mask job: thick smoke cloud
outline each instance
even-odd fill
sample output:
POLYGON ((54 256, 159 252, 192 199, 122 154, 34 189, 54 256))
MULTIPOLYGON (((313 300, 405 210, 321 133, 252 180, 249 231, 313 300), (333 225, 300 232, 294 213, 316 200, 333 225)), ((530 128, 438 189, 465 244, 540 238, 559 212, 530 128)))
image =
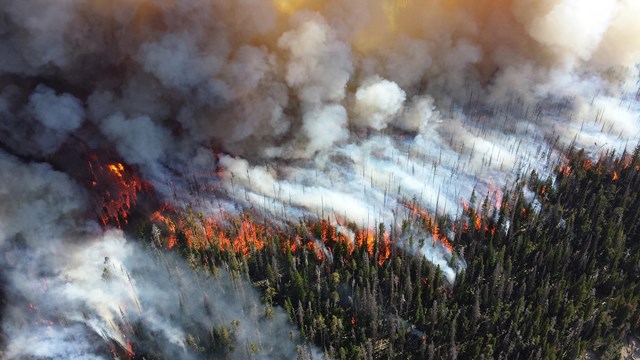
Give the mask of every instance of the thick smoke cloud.
POLYGON ((405 92, 396 84, 387 80, 372 79, 366 82, 355 92, 356 104, 354 110, 356 114, 356 120, 361 126, 368 127, 378 131, 386 128, 393 119, 400 111, 406 98, 405 92))
POLYGON ((0 152, 0 162, 2 170, 0 177, 2 185, 0 193, 2 204, 0 208, 0 245, 4 245, 8 239, 19 238, 26 246, 38 248, 40 235, 47 234, 53 244, 70 231, 81 231, 89 226, 85 219, 84 215, 87 211, 87 205, 82 201, 82 191, 67 175, 54 171, 48 164, 22 164, 15 158, 0 152))
POLYGON ((157 126, 148 116, 143 116, 131 119, 125 119, 121 113, 117 113, 103 120, 100 124, 100 130, 104 135, 115 143, 118 153, 132 163, 142 165, 149 164, 153 164, 166 156, 165 152, 171 145, 171 138, 169 132, 164 128, 157 126))
MULTIPOLYGON (((640 5, 635 0, 508 0, 488 1, 466 0, 187 0, 183 1, 127 0, 116 3, 104 0, 0 0, 0 221, 0 240, 6 251, 5 282, 20 295, 9 299, 5 332, 11 353, 20 354, 26 341, 40 341, 51 354, 70 355, 69 341, 78 353, 90 353, 92 340, 103 335, 92 321, 75 318, 51 335, 34 328, 33 315, 22 327, 15 325, 26 310, 17 302, 37 297, 40 278, 59 279, 66 272, 92 265, 77 263, 83 249, 132 248, 113 233, 101 235, 85 195, 93 191, 89 181, 78 174, 88 165, 76 153, 101 151, 139 169, 165 200, 178 206, 193 205, 209 213, 247 208, 282 222, 302 216, 328 217, 335 222, 349 221, 373 229, 379 221, 397 227, 412 201, 435 213, 456 216, 473 191, 498 201, 501 187, 534 169, 544 175, 563 149, 573 143, 594 156, 609 149, 618 151, 635 146, 640 128, 637 95, 640 5), (204 173, 215 186, 213 193, 198 197, 185 184, 204 173), (17 257, 27 254, 37 266, 17 264, 17 257)), ((61 304, 86 304, 89 319, 106 319, 87 298, 56 291, 54 307, 40 311, 53 317, 75 314, 61 304)), ((421 251, 452 280, 462 264, 450 264, 450 253, 428 241, 421 251)), ((73 279, 78 294, 107 286, 73 279)), ((117 256, 127 269, 137 256, 127 252, 117 256)), ((161 325, 179 329, 179 323, 161 325)))
POLYGON ((29 108, 35 118, 48 128, 66 133, 73 131, 80 127, 84 117, 83 109, 79 100, 67 94, 56 96, 54 90, 50 89, 45 86, 38 86, 31 96, 29 103, 29 108))
MULTIPOLYGON (((151 143, 152 151, 138 150, 142 156, 129 152, 133 162, 156 160, 175 150, 174 143, 182 139, 167 139, 167 131, 191 142, 183 152, 210 145, 247 158, 304 158, 344 140, 344 134, 317 141, 308 131, 326 120, 329 130, 340 126, 340 135, 354 126, 379 131, 390 126, 407 128, 407 119, 399 114, 414 96, 430 96, 444 104, 448 101, 464 103, 472 91, 486 99, 507 99, 506 94, 514 94, 534 104, 554 93, 553 77, 600 77, 600 70, 634 65, 640 55, 631 38, 633 27, 626 19, 639 11, 632 1, 502 1, 481 5, 468 1, 403 1, 383 0, 371 2, 313 1, 248 1, 240 2, 193 0, 179 3, 133 0, 114 6, 104 2, 75 1, 27 3, 7 0, 3 2, 3 59, 1 68, 8 84, 17 78, 26 80, 20 85, 22 99, 9 99, 13 115, 24 109, 12 127, 37 120, 50 136, 16 135, 23 141, 36 142, 44 151, 53 152, 65 136, 82 123, 84 106, 113 144, 124 133, 143 136, 153 125, 167 130, 153 129, 147 134, 158 135, 166 150, 151 143), (121 116, 132 131, 114 130, 121 116), (44 105, 51 109, 45 117, 39 111, 44 105), (347 114, 347 122, 341 114, 336 106, 342 106, 347 114)), ((587 95, 566 90, 562 96, 573 97, 587 95)))
POLYGON ((44 164, 22 164, 15 158, 0 152, 1 179, 0 246, 2 257, 0 269, 6 293, 2 319, 3 347, 2 356, 9 358, 35 357, 60 359, 79 358, 109 359, 114 348, 122 354, 133 342, 139 354, 165 358, 202 358, 201 352, 192 340, 208 341, 212 329, 228 328, 234 350, 227 350, 232 358, 248 358, 253 355, 249 350, 252 346, 263 356, 274 358, 295 358, 297 351, 295 339, 298 335, 281 309, 274 309, 272 317, 265 316, 265 306, 246 279, 232 275, 225 269, 219 269, 215 275, 196 273, 183 262, 157 250, 152 251, 125 240, 121 231, 109 231, 102 234, 97 224, 86 217, 87 208, 86 195, 72 179, 44 164))

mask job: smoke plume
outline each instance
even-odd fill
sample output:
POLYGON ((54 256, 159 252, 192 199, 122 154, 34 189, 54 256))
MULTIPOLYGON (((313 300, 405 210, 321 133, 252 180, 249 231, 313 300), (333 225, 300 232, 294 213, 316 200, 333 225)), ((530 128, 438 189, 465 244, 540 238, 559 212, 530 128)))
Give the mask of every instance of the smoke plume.
MULTIPOLYGON (((91 199, 101 186, 92 183, 86 154, 97 154, 136 169, 164 202, 215 214, 249 209, 280 224, 302 217, 324 217, 335 223, 351 222, 372 230, 381 222, 396 228, 408 211, 405 205, 413 202, 434 213, 457 216, 474 191, 499 206, 500 189, 533 169, 544 175, 566 147, 576 145, 594 156, 611 149, 619 152, 634 146, 639 132, 638 74, 640 5, 634 0, 496 0, 239 0, 126 0, 115 3, 107 0, 0 0, 0 165, 0 245, 3 255, 2 277, 5 285, 2 333, 6 356, 103 357, 114 346, 126 347, 127 325, 141 322, 165 339, 152 345, 181 358, 195 351, 184 344, 186 324, 167 315, 186 311, 195 320, 201 316, 191 305, 176 308, 175 287, 194 292, 241 320, 237 330, 245 344, 258 343, 264 350, 271 347, 253 317, 230 297, 215 294, 233 281, 226 273, 202 286, 189 270, 167 270, 145 250, 125 240, 123 234, 98 227, 91 199), (114 274, 111 280, 101 279, 104 268, 114 274), (195 184, 212 184, 205 195, 195 184)), ((452 281, 465 262, 451 262, 452 254, 443 246, 428 241, 420 251, 452 281)), ((288 344, 272 356, 295 356, 295 344, 287 334, 288 344)), ((217 324, 229 322, 214 312, 207 318, 217 324)), ((252 291, 243 284, 234 287, 252 295, 252 291)), ((118 198, 128 204, 132 197, 123 195, 118 198)))
POLYGON ((62 359, 75 358, 111 358, 118 353, 132 356, 135 352, 155 358, 202 358, 204 349, 200 344, 207 343, 212 333, 228 331, 228 340, 221 336, 219 351, 227 352, 232 358, 251 358, 255 352, 271 358, 292 358, 296 356, 298 332, 292 328, 281 309, 275 309, 267 320, 265 307, 246 279, 231 275, 228 269, 219 269, 213 277, 210 273, 196 273, 181 261, 156 249, 142 247, 126 240, 120 230, 103 233, 94 221, 86 219, 87 203, 84 191, 67 176, 42 164, 22 164, 10 156, 1 155, 3 189, 0 195, 2 203, 2 275, 6 289, 2 323, 3 333, 6 337, 2 355, 11 358, 33 357, 62 359))

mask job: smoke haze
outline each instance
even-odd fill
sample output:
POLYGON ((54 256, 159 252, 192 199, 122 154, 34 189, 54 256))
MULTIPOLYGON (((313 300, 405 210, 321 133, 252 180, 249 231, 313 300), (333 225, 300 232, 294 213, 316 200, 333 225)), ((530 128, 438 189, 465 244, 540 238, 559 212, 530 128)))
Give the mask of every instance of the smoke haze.
POLYGON ((181 261, 161 252, 126 241, 121 231, 113 230, 103 233, 94 221, 86 219, 87 199, 81 188, 65 175, 44 164, 22 164, 10 156, 1 155, 0 162, 2 166, 0 199, 2 203, 2 276, 5 287, 2 327, 6 342, 2 355, 11 358, 31 357, 60 359, 79 358, 109 358, 138 351, 156 358, 201 358, 200 351, 189 342, 189 337, 200 340, 209 337, 212 330, 227 327, 236 346, 228 355, 234 358, 250 358, 252 345, 266 358, 296 358, 298 332, 292 328, 282 310, 275 309, 271 318, 265 320, 265 308, 246 278, 231 275, 228 269, 219 269, 213 277, 210 273, 196 273, 181 261), (133 341, 137 348, 129 347, 133 341))
MULTIPOLYGON (((140 321, 163 335, 166 354, 187 357, 185 324, 163 314, 187 311, 197 321, 200 309, 179 309, 180 300, 167 298, 179 282, 186 292, 202 294, 240 320, 245 344, 257 342, 269 350, 267 342, 243 307, 215 293, 235 281, 225 273, 204 288, 194 285, 199 275, 169 274, 146 250, 124 240, 123 234, 99 227, 90 200, 95 189, 86 175, 87 161, 81 154, 96 152, 134 167, 159 194, 160 200, 181 207, 191 205, 208 213, 252 209, 277 223, 313 216, 374 229, 379 222, 398 227, 411 200, 435 213, 456 216, 473 191, 499 204, 500 188, 534 169, 543 175, 571 143, 597 157, 601 152, 635 147, 640 130, 637 63, 640 59, 640 4, 632 0, 429 0, 180 0, 56 0, 0 0, 0 161, 0 245, 5 296, 2 324, 6 356, 107 357, 110 342, 94 342, 96 338, 112 339, 126 348, 124 325, 140 321), (215 188, 205 196, 195 196, 188 183, 194 178, 215 188), (103 269, 112 266, 115 280, 101 280, 103 269), (125 281, 125 274, 144 274, 125 281)), ((421 250, 452 281, 465 262, 450 262, 451 254, 440 244, 427 243, 421 250)), ((295 356, 295 343, 285 329, 283 352, 271 356, 295 356)), ((238 286, 259 306, 256 296, 244 283, 238 286)), ((289 329, 280 312, 273 326, 289 329)), ((207 318, 215 324, 230 322, 213 314, 207 318)))

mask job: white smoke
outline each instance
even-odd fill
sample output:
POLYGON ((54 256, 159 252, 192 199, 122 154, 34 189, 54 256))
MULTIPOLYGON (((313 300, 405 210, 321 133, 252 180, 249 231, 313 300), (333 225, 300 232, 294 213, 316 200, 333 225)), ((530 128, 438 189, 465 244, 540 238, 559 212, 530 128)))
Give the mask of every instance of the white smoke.
POLYGON ((567 54, 580 60, 588 60, 591 56, 602 39, 611 21, 617 2, 612 0, 606 1, 590 0, 586 1, 564 0, 554 4, 548 13, 533 18, 529 28, 529 32, 533 38, 542 44, 551 47, 553 51, 562 55, 567 54))
POLYGON ((354 110, 356 115, 354 123, 363 126, 368 126, 375 130, 381 130, 387 127, 388 123, 392 121, 394 116, 400 112, 406 99, 406 93, 396 84, 387 80, 379 79, 372 79, 367 81, 359 87, 355 94, 356 103, 354 110))
POLYGON ((289 60, 286 66, 285 78, 290 88, 297 90, 297 96, 303 104, 308 106, 325 102, 338 102, 344 99, 346 91, 346 85, 353 70, 350 48, 347 44, 337 39, 336 35, 320 16, 311 14, 303 14, 293 20, 295 28, 283 34, 278 40, 278 47, 289 52, 289 60))
POLYGON ((83 229, 89 226, 84 219, 84 213, 88 211, 85 203, 81 201, 84 192, 63 173, 53 171, 49 165, 45 164, 24 165, 14 158, 1 151, 0 156, 0 164, 3 171, 0 174, 0 197, 2 205, 0 211, 0 245, 4 245, 7 240, 18 236, 30 246, 37 248, 39 241, 38 237, 46 233, 52 243, 58 242, 68 229, 83 229))
POLYGON ((346 127, 347 123, 347 113, 343 106, 335 104, 325 106, 317 110, 305 113, 303 120, 303 130, 309 141, 307 148, 308 152, 312 154, 318 151, 327 150, 335 146, 337 142, 342 142, 347 140, 349 135, 348 131, 346 127))
POLYGON ((404 130, 409 131, 415 131, 423 134, 431 121, 437 121, 439 117, 439 114, 435 106, 433 98, 427 95, 415 97, 405 109, 404 113, 397 121, 394 125, 395 125, 404 130))
POLYGON ((290 336, 298 334, 290 326, 282 309, 274 309, 273 318, 265 318, 263 306, 254 290, 243 278, 233 277, 224 269, 218 269, 216 277, 208 273, 195 273, 180 260, 126 241, 121 231, 109 231, 102 234, 95 222, 86 219, 87 206, 84 192, 71 179, 43 164, 20 164, 17 159, 0 152, 1 179, 0 198, 0 248, 2 252, 1 272, 5 291, 2 326, 7 342, 3 347, 3 357, 11 358, 32 357, 55 358, 110 358, 110 347, 116 346, 121 353, 130 342, 141 346, 131 350, 173 358, 200 358, 199 352, 188 340, 190 336, 207 342, 211 328, 225 326, 233 331, 235 344, 229 355, 235 358, 249 358, 248 348, 254 344, 262 356, 280 358, 296 357, 296 343, 290 336), (149 338, 143 331, 153 332, 149 338))

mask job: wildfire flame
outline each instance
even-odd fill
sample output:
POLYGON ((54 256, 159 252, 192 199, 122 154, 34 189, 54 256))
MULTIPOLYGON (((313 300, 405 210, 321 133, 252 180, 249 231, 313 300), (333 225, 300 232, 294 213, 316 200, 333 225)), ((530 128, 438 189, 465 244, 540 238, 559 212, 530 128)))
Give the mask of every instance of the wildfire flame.
POLYGON ((584 161, 583 165, 584 169, 589 170, 593 167, 593 161, 588 159, 584 161))
POLYGON ((389 233, 385 233, 383 237, 383 240, 381 245, 380 252, 378 258, 378 265, 382 265, 390 258, 391 254, 391 241, 389 233))
POLYGON ((123 179, 124 167, 125 166, 121 163, 115 163, 113 164, 109 164, 107 165, 107 169, 121 179, 123 179))
POLYGON ((355 241, 350 240, 346 235, 339 232, 336 226, 323 219, 308 226, 306 232, 288 235, 280 229, 273 227, 268 227, 255 221, 249 213, 238 216, 224 215, 220 217, 212 217, 197 216, 192 213, 185 214, 168 205, 150 215, 150 221, 159 226, 166 238, 166 248, 171 249, 179 244, 189 248, 199 250, 207 248, 214 248, 224 253, 226 252, 247 257, 262 250, 268 243, 268 239, 279 239, 278 247, 284 252, 297 253, 303 249, 315 255, 318 261, 330 261, 330 257, 334 252, 336 246, 343 246, 346 250, 346 256, 351 255, 356 248, 364 248, 371 258, 376 260, 379 265, 383 265, 391 256, 392 241, 388 232, 378 238, 372 230, 361 230, 356 232, 355 241))
POLYGON ((98 198, 96 206, 96 210, 103 225, 106 226, 110 224, 120 228, 124 225, 128 224, 129 218, 129 213, 138 200, 138 195, 149 186, 136 175, 127 169, 123 163, 117 162, 108 163, 104 166, 96 154, 89 154, 88 166, 91 176, 91 186, 98 198))
POLYGON ((178 241, 176 235, 177 231, 177 227, 169 217, 163 215, 161 211, 155 211, 152 215, 150 220, 155 223, 159 223, 162 224, 168 228, 169 232, 167 244, 167 248, 172 249, 178 241))
POLYGON ((564 166, 560 166, 558 170, 558 172, 566 176, 568 176, 571 174, 572 170, 571 166, 570 165, 566 165, 564 166))
POLYGON ((411 210, 412 214, 422 220, 426 228, 432 235, 433 240, 434 244, 439 244, 442 246, 450 253, 453 251, 453 247, 446 235, 441 232, 440 227, 434 217, 433 217, 426 211, 420 208, 418 205, 404 202, 403 204, 407 209, 411 210))

